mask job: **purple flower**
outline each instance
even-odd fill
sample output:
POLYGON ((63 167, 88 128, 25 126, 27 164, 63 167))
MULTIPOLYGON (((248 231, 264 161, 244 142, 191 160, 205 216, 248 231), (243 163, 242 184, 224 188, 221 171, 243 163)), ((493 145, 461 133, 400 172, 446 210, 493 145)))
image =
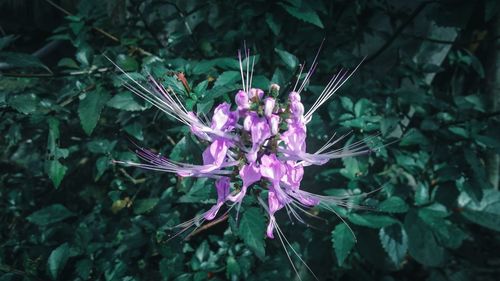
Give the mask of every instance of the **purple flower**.
POLYGON ((216 205, 215 205, 208 211, 204 214, 204 218, 208 220, 212 220, 216 216, 218 211, 222 207, 226 200, 229 194, 230 190, 230 179, 227 177, 222 177, 216 181, 215 186, 216 184, 217 193, 218 197, 216 205))
POLYGON ((240 169, 239 174, 243 182, 242 188, 240 192, 234 195, 229 196, 228 199, 233 202, 241 202, 244 197, 246 194, 247 188, 254 183, 258 182, 261 178, 260 168, 254 163, 250 163, 245 165, 240 169))
POLYGON ((235 97, 235 103, 237 104, 238 108, 239 111, 242 112, 249 109, 250 107, 250 101, 247 93, 242 90, 239 90, 235 97))
MULTIPOLYGON (((310 215, 307 207, 318 206, 332 211, 332 204, 352 207, 344 198, 313 194, 304 190, 301 184, 304 174, 304 168, 311 165, 322 165, 331 160, 363 154, 371 151, 363 141, 353 143, 345 147, 333 148, 345 135, 336 139, 333 137, 318 150, 312 153, 306 151, 307 125, 310 121, 314 112, 332 96, 354 72, 341 71, 332 78, 314 104, 306 112, 301 100, 301 95, 317 65, 315 61, 300 84, 298 80, 287 98, 279 98, 280 87, 273 83, 268 94, 258 88, 252 88, 253 67, 247 64, 244 72, 241 53, 239 54, 242 89, 234 95, 234 105, 224 102, 216 106, 210 119, 186 110, 179 97, 170 89, 166 89, 156 80, 149 78, 149 89, 136 81, 127 73, 122 72, 131 80, 124 85, 134 93, 148 101, 172 118, 188 126, 194 135, 207 145, 202 154, 203 161, 201 165, 175 162, 146 149, 139 148, 136 153, 146 163, 136 163, 128 161, 116 161, 114 162, 152 170, 174 173, 183 177, 200 177, 214 179, 217 192, 217 203, 201 216, 203 220, 212 220, 226 203, 231 206, 228 211, 237 203, 238 207, 247 196, 255 196, 263 208, 268 212, 269 220, 266 235, 272 239, 276 233, 281 238, 282 233, 276 220, 275 213, 285 207, 292 216, 303 223, 302 214, 310 215), (267 194, 267 203, 260 198, 258 194, 267 194), (262 189, 268 192, 261 193, 262 189)), ((181 225, 185 227, 191 226, 200 220, 194 219, 181 225)))
POLYGON ((270 129, 271 129, 271 133, 273 136, 279 133, 279 127, 280 119, 279 115, 273 114, 268 118, 270 129))
POLYGON ((268 97, 264 99, 264 116, 268 117, 267 118, 271 117, 272 114, 274 110, 275 104, 275 99, 270 97, 268 97))

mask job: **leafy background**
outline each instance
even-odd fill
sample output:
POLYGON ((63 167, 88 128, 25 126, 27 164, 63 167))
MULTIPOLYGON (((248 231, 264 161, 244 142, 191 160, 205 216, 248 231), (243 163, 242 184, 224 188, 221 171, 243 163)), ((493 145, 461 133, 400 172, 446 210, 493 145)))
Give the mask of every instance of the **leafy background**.
POLYGON ((337 210, 357 234, 357 241, 335 215, 312 209, 326 220, 310 222, 310 226, 290 222, 286 213, 277 218, 288 240, 321 280, 493 280, 500 275, 500 250, 499 133, 500 54, 497 40, 500 34, 499 7, 497 1, 373 1, 319 0, 245 1, 81 0, 5 0, 0 3, 0 268, 1 280, 282 280, 315 279, 292 253, 299 275, 294 272, 279 241, 264 239, 265 217, 263 211, 247 201, 238 224, 233 214, 186 237, 168 241, 174 224, 187 220, 216 201, 212 181, 201 179, 195 181, 171 175, 112 165, 110 159, 135 159, 132 142, 150 147, 174 159, 197 162, 203 148, 190 135, 188 131, 121 87, 120 75, 104 57, 105 53, 130 73, 150 72, 180 93, 188 107, 208 115, 214 102, 229 101, 239 85, 236 51, 246 42, 258 59, 254 84, 265 89, 274 81, 285 89, 296 74, 299 62, 310 61, 324 38, 325 42, 316 74, 303 97, 308 109, 332 74, 342 66, 351 68, 366 56, 363 66, 331 102, 320 109, 309 130, 309 148, 319 147, 332 132, 352 129, 357 138, 381 133, 380 142, 398 141, 367 156, 338 160, 319 168, 306 169, 304 189, 324 194, 357 194, 385 186, 367 199, 378 211, 337 210), (183 73, 190 88, 180 83, 183 73))

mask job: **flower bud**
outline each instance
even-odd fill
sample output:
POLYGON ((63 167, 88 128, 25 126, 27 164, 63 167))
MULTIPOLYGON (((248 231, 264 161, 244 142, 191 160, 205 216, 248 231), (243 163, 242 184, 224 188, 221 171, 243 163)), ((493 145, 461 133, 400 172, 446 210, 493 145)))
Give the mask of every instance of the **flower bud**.
POLYGON ((279 95, 280 86, 277 84, 274 83, 270 85, 270 87, 269 91, 271 95, 271 96, 276 97, 279 95))
POLYGON ((249 99, 247 93, 241 90, 236 94, 235 99, 235 101, 238 107, 238 110, 245 110, 250 108, 249 99))
POLYGON ((303 104, 299 101, 292 101, 290 104, 290 110, 293 117, 298 119, 302 117, 304 113, 304 108, 303 104))
POLYGON ((252 117, 249 115, 247 115, 244 120, 243 125, 245 131, 249 131, 251 130, 252 122, 253 124, 252 120, 252 117))
POLYGON ((269 123, 271 130, 271 134, 274 135, 278 134, 279 128, 280 118, 278 115, 272 114, 269 118, 269 123))
POLYGON ((260 100, 262 99, 264 94, 263 90, 254 88, 251 88, 248 94, 249 99, 254 100, 260 100))
POLYGON ((289 94, 289 98, 290 102, 300 102, 301 100, 300 94, 294 91, 293 91, 289 94))
POLYGON ((269 118, 272 114, 274 109, 275 103, 275 99, 269 97, 265 99, 264 100, 264 115, 269 118))

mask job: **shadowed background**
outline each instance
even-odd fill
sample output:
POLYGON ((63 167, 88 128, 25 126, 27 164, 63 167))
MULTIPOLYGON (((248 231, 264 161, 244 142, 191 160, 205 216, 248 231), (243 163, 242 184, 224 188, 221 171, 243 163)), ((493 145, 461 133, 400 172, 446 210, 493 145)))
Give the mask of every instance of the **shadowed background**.
POLYGON ((271 82, 281 85, 283 96, 295 81, 300 63, 311 62, 324 39, 318 68, 302 98, 307 111, 330 78, 341 67, 351 68, 366 58, 359 70, 331 101, 320 108, 308 128, 308 151, 315 151, 335 132, 353 131, 353 141, 381 133, 371 146, 401 140, 364 156, 333 161, 321 167, 306 168, 302 188, 322 195, 357 194, 385 186, 363 203, 379 207, 377 211, 339 210, 357 235, 357 243, 333 213, 311 209, 323 219, 310 218, 307 225, 292 221, 283 209, 277 219, 289 241, 321 280, 493 280, 500 275, 500 257, 499 126, 500 75, 499 70, 500 4, 493 0, 469 1, 356 1, 334 0, 231 1, 93 0, 2 0, 0 6, 0 280, 315 280, 305 266, 291 253, 299 274, 295 273, 279 240, 264 239, 267 218, 262 210, 249 209, 256 202, 244 201, 241 221, 236 224, 234 212, 195 231, 186 238, 167 241, 175 226, 214 204, 216 197, 213 181, 182 179, 177 176, 112 165, 110 159, 135 160, 134 143, 151 148, 175 160, 200 164, 203 148, 188 130, 121 87, 120 75, 104 57, 104 53, 129 73, 151 73, 165 85, 173 88, 182 98, 188 108, 209 116, 214 103, 232 100, 241 83, 236 53, 245 43, 257 57, 253 85, 267 90, 271 82))

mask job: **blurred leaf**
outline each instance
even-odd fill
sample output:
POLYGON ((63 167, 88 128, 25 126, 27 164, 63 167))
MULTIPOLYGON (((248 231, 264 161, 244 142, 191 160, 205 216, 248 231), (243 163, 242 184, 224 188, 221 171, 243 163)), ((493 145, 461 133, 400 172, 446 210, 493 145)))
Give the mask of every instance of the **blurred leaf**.
POLYGON ((50 69, 41 62, 37 57, 27 54, 11 52, 0 52, 0 61, 8 65, 6 66, 17 68, 42 68, 46 70, 51 73, 50 69))
POLYGON ((379 207, 378 205, 378 210, 383 212, 394 213, 404 213, 408 211, 408 206, 402 198, 395 196, 393 196, 380 203, 379 207))
POLYGON ((429 266, 438 266, 444 262, 447 257, 445 249, 439 245, 431 230, 426 225, 418 216, 415 212, 411 211, 405 217, 404 227, 408 235, 408 247, 410 255, 421 264, 429 266))
POLYGON ((0 37, 0 51, 6 48, 7 47, 18 38, 18 36, 12 35, 8 35, 0 37))
POLYGON ((298 66, 299 62, 296 56, 284 50, 281 50, 277 48, 274 48, 275 51, 279 56, 288 68, 293 69, 294 69, 298 66))
POLYGON ((238 231, 239 236, 243 239, 244 242, 255 254, 258 257, 262 260, 265 258, 265 243, 264 238, 266 227, 264 220, 262 220, 263 215, 259 208, 249 208, 243 212, 238 231))
POLYGON ((106 104, 111 107, 116 109, 128 111, 142 111, 146 109, 146 107, 137 102, 132 93, 128 92, 121 92, 123 93, 119 93, 111 98, 106 104))
POLYGON ((56 188, 58 188, 68 169, 65 165, 61 164, 58 159, 62 157, 65 158, 68 154, 63 150, 58 147, 59 139, 59 121, 51 117, 48 121, 49 127, 48 142, 47 146, 48 152, 48 158, 45 162, 45 166, 46 172, 56 188))
POLYGON ((57 280, 60 272, 63 270, 69 258, 70 252, 69 246, 66 242, 57 248, 52 251, 48 259, 47 266, 48 271, 50 276, 52 280, 57 280))
POLYGON ((380 229, 379 235, 382 246, 389 256, 392 262, 399 267, 404 260, 408 247, 408 238, 406 233, 403 227, 399 224, 393 224, 393 225, 386 227, 380 229))
POLYGON ((473 200, 465 193, 460 194, 458 201, 462 209, 461 214, 470 221, 480 225, 496 231, 500 231, 500 192, 492 189, 484 190, 484 194, 481 201, 477 203, 473 200))
POLYGON ((15 109, 20 112, 24 114, 30 114, 36 112, 39 102, 40 102, 38 98, 35 94, 32 93, 30 94, 17 95, 12 97, 8 100, 8 104, 15 109))
POLYGON ((143 214, 149 212, 158 204, 159 200, 159 198, 148 198, 146 199, 140 199, 135 201, 133 207, 134 205, 134 214, 138 214, 136 215, 143 214))
POLYGON ((305 22, 310 23, 317 26, 321 28, 324 28, 323 24, 317 13, 313 10, 309 8, 304 6, 298 7, 291 6, 283 3, 277 3, 281 6, 291 15, 296 18, 305 22))
POLYGON ((87 135, 92 135, 91 134, 97 123, 100 117, 102 109, 111 96, 103 89, 99 86, 96 90, 86 93, 84 98, 80 101, 78 109, 78 113, 82 127, 87 135))
POLYGON ((121 54, 117 56, 116 59, 115 63, 120 67, 126 72, 128 72, 137 71, 139 66, 138 62, 132 57, 121 54))
POLYGON ((392 217, 384 216, 369 214, 359 214, 353 213, 348 215, 348 220, 357 225, 373 228, 380 228, 392 225, 393 224, 398 223, 398 221, 392 217))
POLYGON ((30 222, 42 226, 48 225, 54 223, 59 222, 75 215, 75 214, 68 210, 67 208, 60 204, 53 204, 37 211, 33 213, 26 218, 30 222))
POLYGON ((265 20, 268 26, 271 30, 275 36, 278 36, 280 33, 282 25, 281 24, 278 20, 276 20, 272 14, 266 14, 265 20))
POLYGON ((236 71, 225 71, 218 77, 214 85, 214 87, 217 87, 224 86, 231 83, 236 81, 240 76, 240 73, 236 71))
POLYGON ((343 265, 345 260, 350 252, 354 246, 355 242, 355 238, 353 233, 352 233, 347 225, 343 223, 339 223, 332 232, 332 241, 337 259, 339 266, 343 265))

